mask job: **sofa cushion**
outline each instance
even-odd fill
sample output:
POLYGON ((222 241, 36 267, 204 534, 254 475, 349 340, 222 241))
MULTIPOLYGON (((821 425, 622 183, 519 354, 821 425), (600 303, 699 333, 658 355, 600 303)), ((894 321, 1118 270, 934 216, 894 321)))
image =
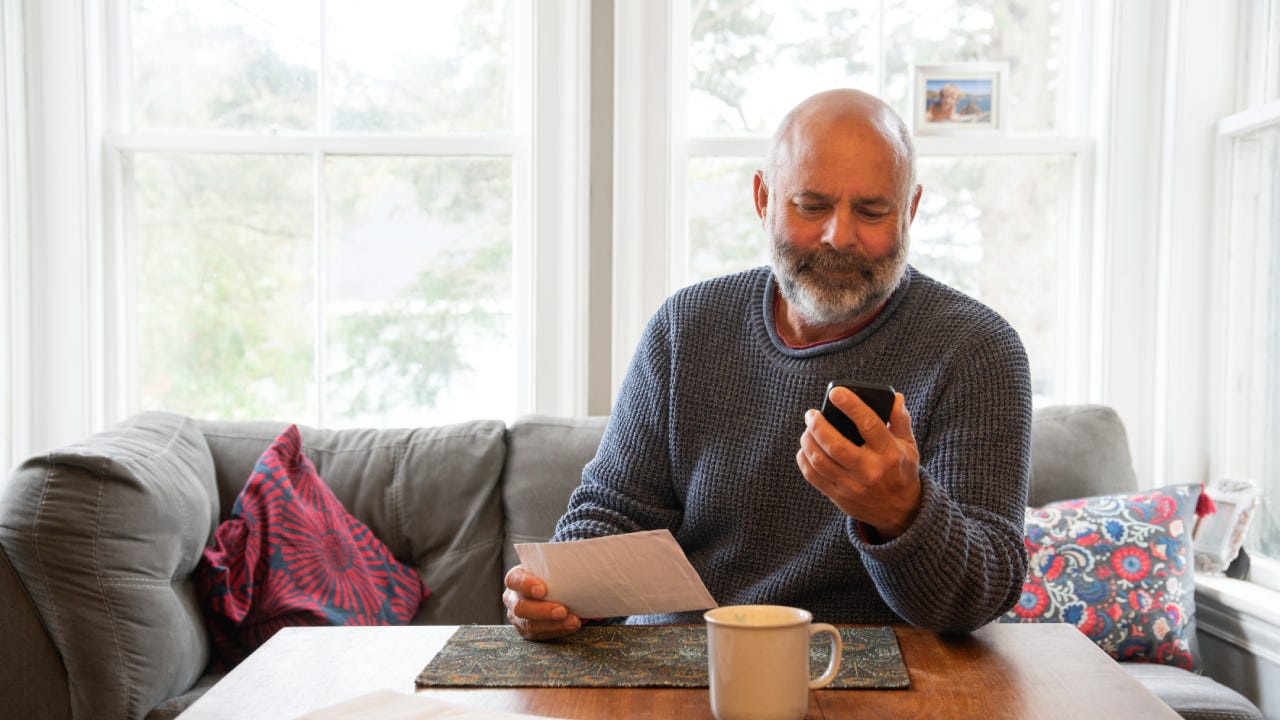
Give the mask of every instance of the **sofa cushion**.
POLYGON ((212 463, 203 437, 191 420, 170 413, 144 413, 77 443, 25 461, 9 478, 0 501, 0 544, 19 573, 66 668, 72 717, 141 718, 163 700, 186 691, 201 675, 209 660, 209 644, 190 576, 213 529, 218 511, 212 463))
POLYGON ((207 672, 189 689, 185 693, 169 698, 155 707, 146 715, 145 720, 174 720, 225 676, 223 672, 214 670, 207 672))
MULTIPOLYGON (((423 624, 502 623, 501 589, 503 532, 502 502, 499 484, 505 455, 504 424, 496 420, 480 420, 428 428, 402 429, 317 429, 299 425, 303 451, 342 505, 381 540, 398 560, 413 567, 433 593, 422 606, 413 622, 423 624)), ((198 421, 215 462, 219 493, 230 507, 263 450, 287 427, 286 423, 258 421, 198 421)))
POLYGON ((216 655, 226 668, 234 666, 283 627, 305 625, 403 625, 413 618, 426 594, 420 576, 393 558, 383 543, 342 507, 301 450, 298 428, 291 425, 263 454, 236 501, 231 517, 216 529, 214 546, 206 548, 196 573, 216 655))
POLYGON ((595 456, 608 418, 603 416, 577 418, 528 415, 517 419, 507 431, 508 452, 503 485, 503 502, 507 524, 504 551, 504 570, 518 564, 519 560, 514 550, 514 543, 545 542, 553 535, 556 523, 567 508, 569 495, 580 484, 583 467, 595 456))
POLYGON ((1208 677, 1170 666, 1141 663, 1121 663, 1122 668, 1172 708, 1185 720, 1263 720, 1264 716, 1256 706, 1238 692, 1219 683, 1208 677))
POLYGON ((1028 576, 1019 602, 1001 619, 1008 622, 1067 622, 1076 626, 1115 659, 1162 663, 1189 669, 1197 664, 1184 630, 1194 611, 1194 583, 1190 535, 1200 486, 1170 486, 1131 495, 1102 496, 1054 503, 1027 511, 1025 540, 1029 556, 1028 576))

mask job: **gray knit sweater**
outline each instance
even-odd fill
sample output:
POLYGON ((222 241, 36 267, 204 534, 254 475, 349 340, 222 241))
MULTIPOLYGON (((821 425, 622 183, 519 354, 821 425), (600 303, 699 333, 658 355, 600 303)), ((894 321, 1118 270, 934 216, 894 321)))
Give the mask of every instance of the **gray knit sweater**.
MULTIPOLYGON (((1022 524, 1029 477, 1031 402, 1027 356, 1015 331, 993 310, 911 268, 877 319, 851 338, 801 350, 787 348, 777 334, 772 311, 776 283, 768 266, 692 285, 671 296, 651 319, 636 350, 596 457, 588 464, 554 535, 560 541, 660 528, 670 529, 718 604, 780 603, 810 610, 818 621, 849 623, 908 623, 942 632, 965 632, 991 621, 1015 603, 1026 571, 1022 524), (907 533, 880 545, 865 542, 855 522, 805 481, 795 462, 806 409, 819 407, 829 379, 848 378, 890 384, 905 396, 920 454, 922 505, 907 533)), ((631 623, 701 622, 700 612, 628 618, 631 623)))

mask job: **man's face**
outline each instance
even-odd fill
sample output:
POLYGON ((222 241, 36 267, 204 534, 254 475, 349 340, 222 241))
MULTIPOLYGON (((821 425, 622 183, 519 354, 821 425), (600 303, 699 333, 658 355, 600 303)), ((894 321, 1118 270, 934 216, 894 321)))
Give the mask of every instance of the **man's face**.
POLYGON ((771 260, 784 300, 811 323, 829 325, 853 321, 880 306, 898 284, 905 269, 909 241, 908 228, 914 213, 914 196, 904 196, 905 183, 893 150, 866 137, 827 138, 829 142, 798 149, 776 168, 763 223, 771 239, 771 260))
POLYGON ((783 298, 812 322, 821 325, 831 325, 859 318, 880 305, 896 287, 906 267, 907 230, 905 223, 891 253, 872 259, 856 249, 843 252, 824 246, 805 251, 789 240, 785 230, 777 226, 775 213, 770 212, 766 220, 771 238, 771 261, 783 298))

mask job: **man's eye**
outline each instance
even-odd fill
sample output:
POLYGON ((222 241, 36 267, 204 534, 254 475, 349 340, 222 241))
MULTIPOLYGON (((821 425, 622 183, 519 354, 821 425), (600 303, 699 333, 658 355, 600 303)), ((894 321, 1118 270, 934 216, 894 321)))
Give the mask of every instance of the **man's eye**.
POLYGON ((863 210, 859 213, 865 218, 871 220, 876 220, 881 219, 887 216, 888 212, 869 210, 863 210))
POLYGON ((825 207, 821 205, 805 204, 801 204, 797 206, 802 214, 813 215, 821 212, 825 207))

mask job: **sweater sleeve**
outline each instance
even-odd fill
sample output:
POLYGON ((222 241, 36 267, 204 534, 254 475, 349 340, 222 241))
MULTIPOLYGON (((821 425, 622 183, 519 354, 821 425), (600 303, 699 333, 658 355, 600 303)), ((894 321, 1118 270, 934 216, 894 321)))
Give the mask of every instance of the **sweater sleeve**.
POLYGON ((649 322, 633 356, 596 456, 584 469, 581 484, 571 495, 567 511, 558 522, 553 541, 564 541, 664 528, 676 531, 684 512, 672 488, 669 455, 670 335, 664 306, 649 322))
POLYGON ((1003 331, 958 351, 934 400, 927 438, 916 437, 920 452, 921 507, 911 526, 903 535, 882 544, 869 543, 851 517, 846 530, 885 602, 902 618, 915 625, 941 632, 968 632, 993 620, 1017 602, 1028 565, 1024 542, 1024 515, 1030 470, 1031 394, 1026 354, 1015 332, 1006 326, 1003 331))

